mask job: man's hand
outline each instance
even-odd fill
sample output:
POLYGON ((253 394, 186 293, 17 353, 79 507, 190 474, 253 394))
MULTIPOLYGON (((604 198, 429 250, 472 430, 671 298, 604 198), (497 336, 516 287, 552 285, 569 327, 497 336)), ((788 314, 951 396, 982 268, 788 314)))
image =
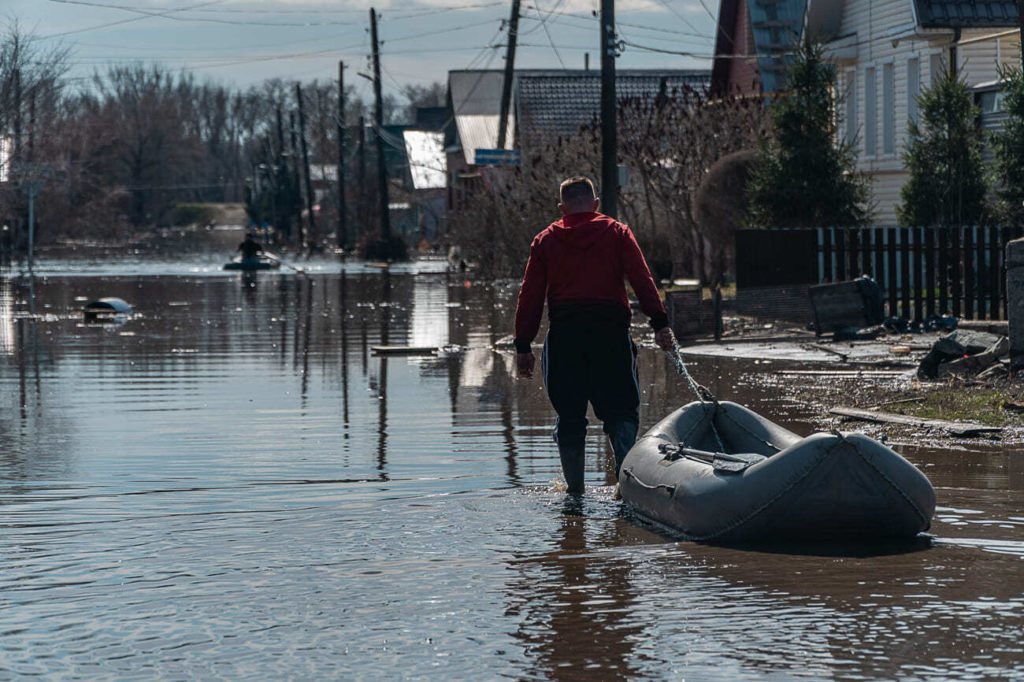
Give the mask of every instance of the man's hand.
POLYGON ((660 348, 667 351, 671 351, 675 342, 673 333, 670 327, 666 326, 659 330, 655 334, 655 341, 660 348))
POLYGON ((527 378, 532 377, 535 365, 535 359, 533 353, 517 353, 517 366, 520 377, 527 378))

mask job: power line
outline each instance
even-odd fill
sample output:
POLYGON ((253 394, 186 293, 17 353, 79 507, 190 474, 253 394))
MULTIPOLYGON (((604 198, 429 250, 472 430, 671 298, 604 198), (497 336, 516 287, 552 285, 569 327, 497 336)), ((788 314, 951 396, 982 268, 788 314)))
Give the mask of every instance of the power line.
MULTIPOLYGON (((564 62, 561 57, 555 44, 547 27, 546 21, 548 17, 541 16, 541 26, 542 26, 550 44, 551 48, 563 69, 566 69, 564 62)), ((534 8, 540 17, 541 11, 538 4, 535 1, 534 8)), ((552 11, 558 7, 563 0, 558 0, 552 11)))
POLYGON ((671 5, 670 5, 668 0, 657 0, 658 2, 675 15, 694 32, 698 32, 698 30, 683 14, 679 12, 671 5))
MULTIPOLYGON (((96 30, 138 21, 147 17, 132 17, 125 19, 119 20, 80 29, 77 29, 39 37, 45 39, 58 37, 96 30)), ((186 7, 166 10, 161 13, 156 13, 151 16, 167 16, 173 13, 222 3, 226 0, 207 0, 209 1, 186 7)), ((51 2, 66 2, 70 5, 70 0, 48 0, 51 2)))
MULTIPOLYGON (((248 25, 282 27, 303 27, 327 25, 352 25, 354 22, 342 21, 332 21, 282 22, 270 22, 235 20, 212 18, 181 17, 173 16, 173 13, 188 11, 198 8, 192 7, 180 8, 161 12, 145 10, 123 5, 87 1, 83 0, 47 0, 53 3, 113 9, 144 15, 140 18, 153 17, 164 18, 182 22, 197 23, 211 23, 235 25, 248 25)), ((224 0, 216 0, 217 1, 203 4, 216 4, 224 0)))
MULTIPOLYGON (((705 34, 697 34, 678 30, 617 21, 617 26, 623 26, 640 30, 662 33, 673 36, 675 40, 697 40, 701 42, 708 42, 711 38, 705 34)), ((588 29, 600 21, 595 17, 571 14, 559 13, 557 18, 549 18, 548 21, 584 30, 588 29), (588 24, 587 28, 578 23, 567 23, 565 19, 574 19, 588 24)), ((522 18, 530 21, 539 22, 538 18, 526 16, 522 18)))
POLYGON ((476 22, 459 26, 442 29, 416 34, 411 34, 394 38, 390 38, 386 40, 382 40, 382 44, 394 43, 400 41, 411 40, 461 30, 492 24, 498 20, 491 18, 484 21, 476 22))

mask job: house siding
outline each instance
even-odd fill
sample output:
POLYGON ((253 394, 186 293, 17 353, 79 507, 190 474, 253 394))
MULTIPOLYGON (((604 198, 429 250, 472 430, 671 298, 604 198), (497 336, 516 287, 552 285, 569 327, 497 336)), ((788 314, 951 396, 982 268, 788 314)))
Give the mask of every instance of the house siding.
MULTIPOLYGON (((873 223, 894 225, 901 190, 907 179, 902 158, 908 139, 908 124, 914 108, 909 103, 908 61, 916 58, 918 86, 921 91, 931 85, 938 71, 947 60, 953 31, 934 30, 916 31, 914 8, 911 0, 881 3, 868 0, 853 0, 844 4, 840 35, 856 34, 857 59, 840 61, 839 66, 841 91, 855 91, 858 138, 856 146, 858 169, 872 174, 873 223), (884 150, 885 109, 884 74, 891 67, 895 95, 889 115, 895 122, 895 144, 891 154, 884 150), (867 93, 874 88, 874 144, 872 149, 867 149, 865 132, 869 126, 867 93), (873 73, 874 86, 867 85, 866 78, 873 73)), ((970 85, 996 80, 999 63, 1016 65, 1019 61, 1019 42, 1010 36, 977 41, 959 46, 957 52, 958 69, 970 85)), ((961 41, 999 34, 1001 29, 972 29, 962 31, 961 41)), ((840 107, 844 120, 850 108, 840 107)))

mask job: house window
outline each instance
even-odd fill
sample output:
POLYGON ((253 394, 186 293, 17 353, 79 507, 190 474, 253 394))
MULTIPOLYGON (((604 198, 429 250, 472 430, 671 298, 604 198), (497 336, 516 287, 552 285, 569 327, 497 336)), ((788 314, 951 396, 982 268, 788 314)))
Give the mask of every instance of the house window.
POLYGON ((891 155, 895 153, 895 96, 894 63, 883 64, 882 83, 882 138, 883 154, 891 155))
POLYGON ((907 115, 908 121, 916 122, 918 115, 918 97, 920 90, 920 65, 918 57, 908 58, 907 65, 907 115))
POLYGON ((875 156, 877 149, 877 86, 875 76, 875 67, 865 69, 865 110, 864 133, 864 145, 865 155, 871 157, 875 156))
POLYGON ((857 103, 856 70, 848 70, 845 77, 846 85, 844 93, 845 100, 844 104, 845 116, 845 139, 847 143, 852 144, 855 142, 857 133, 857 103))
POLYGON ((946 67, 946 61, 945 54, 940 52, 941 53, 935 53, 930 56, 930 61, 929 65, 930 69, 930 84, 933 88, 944 72, 946 67))

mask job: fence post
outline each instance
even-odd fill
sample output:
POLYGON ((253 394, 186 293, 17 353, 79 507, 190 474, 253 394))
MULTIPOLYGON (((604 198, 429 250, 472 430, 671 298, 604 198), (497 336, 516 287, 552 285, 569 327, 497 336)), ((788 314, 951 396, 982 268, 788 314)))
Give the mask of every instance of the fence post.
POLYGON ((886 232, 887 236, 886 251, 887 249, 887 288, 889 300, 889 316, 894 317, 898 317, 897 301, 898 303, 897 288, 898 284, 897 275, 897 259, 896 240, 897 228, 888 228, 886 232))
POLYGON ((913 316, 917 319, 925 319, 925 312, 924 298, 925 292, 925 227, 915 227, 913 231, 913 316))
POLYGON ((1005 259, 1007 271, 1006 285, 1007 293, 1007 316, 1009 323, 1010 356, 1011 370, 1015 371, 1024 366, 1024 239, 1016 239, 1006 244, 1005 259))
POLYGON ((1000 282, 1004 279, 1002 275, 1003 265, 1001 257, 1002 251, 1000 240, 1001 229, 990 225, 988 229, 989 235, 989 284, 990 296, 989 319, 994 320, 1000 319, 1000 313, 1002 298, 1000 294, 1000 282))
POLYGON ((977 313, 975 318, 981 320, 986 319, 987 281, 988 283, 986 257, 986 238, 985 229, 979 226, 975 228, 976 234, 976 285, 977 313))
POLYGON ((834 271, 832 266, 833 260, 833 251, 832 228, 826 227, 822 229, 822 245, 821 243, 823 268, 820 277, 820 282, 833 282, 834 271))
POLYGON ((975 283, 974 273, 975 269, 973 262, 974 250, 973 231, 972 227, 968 226, 963 228, 964 232, 963 237, 963 256, 961 260, 963 267, 964 293, 964 298, 963 317, 966 319, 974 319, 975 283))
POLYGON ((949 244, 949 230, 945 227, 936 228, 938 232, 939 255, 938 256, 938 287, 939 291, 938 310, 938 315, 944 315, 949 311, 948 290, 948 278, 949 256, 948 252, 949 244))
POLYGON ((935 261, 935 239, 934 228, 924 228, 925 236, 925 290, 926 312, 927 316, 934 316, 936 311, 935 300, 935 286, 936 282, 935 261))
POLYGON ((909 238, 913 229, 908 227, 900 230, 901 241, 900 246, 901 268, 901 276, 902 316, 908 320, 912 318, 910 310, 911 306, 910 264, 909 238))
POLYGON ((884 255, 884 228, 872 228, 874 243, 874 275, 877 282, 884 287, 888 287, 888 282, 885 281, 886 277, 886 273, 884 255))
POLYGON ((843 281, 847 279, 846 246, 846 239, 848 228, 837 228, 834 233, 835 241, 836 263, 836 271, 835 273, 837 281, 843 281))
POLYGON ((962 310, 962 281, 961 274, 963 271, 963 260, 961 254, 961 234, 962 228, 958 226, 950 229, 950 233, 952 245, 951 251, 952 285, 951 289, 952 307, 952 314, 956 317, 960 318, 962 310))

